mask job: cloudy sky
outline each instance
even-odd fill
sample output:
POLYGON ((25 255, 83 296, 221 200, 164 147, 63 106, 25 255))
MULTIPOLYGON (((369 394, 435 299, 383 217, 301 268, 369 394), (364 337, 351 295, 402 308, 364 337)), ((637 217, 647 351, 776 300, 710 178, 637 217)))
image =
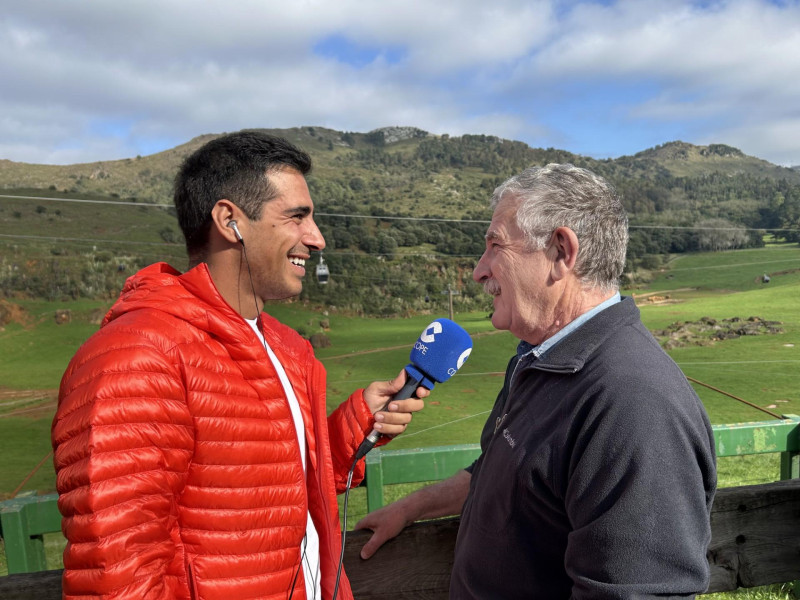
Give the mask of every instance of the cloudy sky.
POLYGON ((697 144, 724 143, 780 165, 800 165, 800 0, 742 0, 693 2, 682 0, 433 0, 130 0, 124 1, 0 0, 0 158, 26 162, 64 164, 146 155, 181 144, 198 135, 256 127, 320 126, 362 132, 390 125, 412 125, 437 134, 485 133, 600 158, 630 154, 675 139, 697 144))

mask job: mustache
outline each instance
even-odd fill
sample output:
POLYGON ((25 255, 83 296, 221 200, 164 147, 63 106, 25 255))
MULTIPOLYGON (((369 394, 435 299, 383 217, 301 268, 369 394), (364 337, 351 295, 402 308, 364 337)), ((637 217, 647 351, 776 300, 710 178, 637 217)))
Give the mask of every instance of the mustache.
POLYGON ((494 296, 498 295, 500 292, 500 285, 493 279, 487 279, 483 284, 484 291, 488 294, 494 296))

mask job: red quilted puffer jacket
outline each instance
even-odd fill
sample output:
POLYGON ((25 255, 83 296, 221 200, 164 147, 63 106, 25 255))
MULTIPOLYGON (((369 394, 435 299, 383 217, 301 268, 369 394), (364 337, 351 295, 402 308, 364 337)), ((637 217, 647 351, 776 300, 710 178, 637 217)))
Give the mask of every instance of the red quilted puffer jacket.
MULTIPOLYGON (((264 336, 285 368, 302 409, 308 449, 305 478, 292 417, 281 383, 263 347, 248 324, 219 295, 204 263, 183 275, 161 262, 132 276, 98 332, 78 350, 63 378, 52 433, 63 531, 68 541, 64 556, 63 597, 100 596, 104 598, 226 600, 265 598, 286 600, 294 584, 293 599, 306 598, 300 559, 308 509, 319 533, 323 598, 331 598, 341 545, 336 493, 343 491, 357 445, 372 428, 373 419, 360 389, 327 418, 324 368, 315 358, 309 343, 265 313, 260 319, 264 336)), ((338 598, 353 598, 346 576, 342 576, 338 598)), ((354 486, 363 476, 363 460, 354 474, 354 486)))

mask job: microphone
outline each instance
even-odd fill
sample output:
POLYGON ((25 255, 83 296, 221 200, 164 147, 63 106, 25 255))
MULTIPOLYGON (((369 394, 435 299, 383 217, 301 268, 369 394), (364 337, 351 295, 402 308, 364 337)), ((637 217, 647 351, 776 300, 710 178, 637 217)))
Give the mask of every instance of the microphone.
MULTIPOLYGON (((468 358, 472 350, 472 340, 467 332, 452 320, 441 318, 435 320, 423 331, 411 350, 410 363, 405 367, 406 383, 386 404, 382 410, 392 401, 411 398, 420 385, 431 391, 437 383, 441 383, 447 380, 461 368, 468 358)), ((356 453, 355 461, 366 455, 374 446, 381 436, 380 432, 373 430, 361 444, 356 453)))

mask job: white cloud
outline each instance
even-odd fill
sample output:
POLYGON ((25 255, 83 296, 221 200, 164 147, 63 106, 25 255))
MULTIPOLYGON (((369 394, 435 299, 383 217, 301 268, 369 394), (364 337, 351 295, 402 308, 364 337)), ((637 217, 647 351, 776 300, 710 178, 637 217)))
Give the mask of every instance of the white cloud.
POLYGON ((576 7, 549 46, 533 58, 522 76, 531 80, 547 79, 556 82, 580 80, 624 86, 637 82, 653 87, 654 92, 643 100, 620 100, 620 106, 628 106, 628 117, 632 123, 642 119, 693 123, 692 129, 706 139, 711 132, 727 143, 740 143, 746 151, 783 163, 790 161, 800 162, 800 149, 797 142, 789 139, 793 114, 800 103, 800 5, 781 6, 754 0, 737 0, 702 6, 687 2, 666 3, 650 1, 622 1, 609 7, 590 5, 576 7), (750 122, 747 127, 739 126, 743 121, 750 122))
POLYGON ((800 105, 800 5, 779 6, 764 0, 739 0, 700 5, 689 1, 623 0, 610 3, 509 0, 421 1, 306 0, 277 4, 256 0, 195 2, 180 0, 81 3, 50 0, 22 3, 0 0, 0 41, 9 51, 0 54, 0 115, 0 157, 39 162, 88 161, 134 155, 155 141, 178 144, 198 134, 243 128, 317 125, 360 131, 391 125, 412 125, 437 133, 487 133, 554 147, 570 139, 568 150, 580 153, 590 148, 607 156, 644 149, 626 146, 624 126, 614 136, 601 129, 613 120, 639 129, 652 126, 667 142, 672 131, 689 132, 691 143, 714 138, 773 161, 800 163, 795 107, 800 105), (313 52, 317 44, 334 36, 348 40, 358 47, 401 50, 401 58, 354 66, 313 52))
POLYGON ((557 38, 537 58, 538 69, 552 75, 589 76, 598 75, 671 77, 696 84, 713 82, 729 84, 771 85, 782 70, 784 74, 800 67, 800 6, 780 7, 764 1, 737 0, 700 7, 686 0, 667 3, 656 0, 623 0, 610 7, 591 5, 577 7, 563 23, 557 38))
POLYGON ((450 0, 434 2, 390 0, 378 3, 344 2, 346 12, 361 15, 345 25, 342 30, 365 42, 403 45, 408 48, 410 67, 421 73, 447 73, 452 70, 471 69, 517 59, 524 56, 545 39, 554 24, 552 3, 545 0, 521 1, 450 0))
POLYGON ((729 144, 740 148, 748 154, 759 157, 769 157, 770 162, 784 166, 800 166, 800 159, 797 142, 800 138, 800 115, 793 116, 769 120, 760 120, 727 129, 723 132, 712 132, 706 140, 697 143, 708 143, 724 136, 729 144))

